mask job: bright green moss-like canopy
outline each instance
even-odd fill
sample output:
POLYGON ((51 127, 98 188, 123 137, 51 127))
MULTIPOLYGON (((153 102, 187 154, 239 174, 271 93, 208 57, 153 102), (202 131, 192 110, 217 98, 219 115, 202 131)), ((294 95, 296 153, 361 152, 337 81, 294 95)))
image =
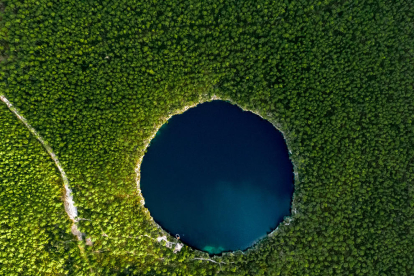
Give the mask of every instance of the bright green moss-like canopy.
MULTIPOLYGON (((413 29, 414 7, 412 1, 216 1, 71 1, 3 1, 0 27, 1 73, 0 91, 18 108, 31 124, 50 144, 68 175, 80 217, 79 227, 94 243, 85 247, 84 264, 67 261, 78 271, 73 275, 146 275, 365 275, 412 275, 414 271, 414 202, 414 131, 413 80, 414 34, 413 29), (200 101, 211 99, 214 95, 256 112, 276 125, 286 136, 296 173, 292 217, 286 220, 275 233, 248 252, 231 254, 209 261, 208 257, 186 246, 176 253, 154 239, 166 234, 154 224, 142 204, 135 171, 151 136, 171 113, 200 101)), ((0 257, 0 273, 19 253, 0 257)), ((36 163, 29 162, 28 178, 35 174, 36 163)), ((2 151, 10 152, 4 144, 2 151)), ((2 204, 1 208, 12 208, 2 204)))

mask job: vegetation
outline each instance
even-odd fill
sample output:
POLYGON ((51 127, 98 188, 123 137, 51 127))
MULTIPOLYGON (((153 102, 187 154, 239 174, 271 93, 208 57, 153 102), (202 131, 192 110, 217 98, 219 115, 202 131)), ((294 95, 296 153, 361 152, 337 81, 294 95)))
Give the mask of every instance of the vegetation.
POLYGON ((42 145, 32 136, 29 131, 8 109, 6 105, 2 104, 0 110, 0 169, 0 275, 34 275, 38 273, 52 275, 65 274, 74 270, 74 266, 84 264, 80 257, 76 239, 70 232, 71 222, 65 213, 62 198, 63 185, 58 171, 50 157, 43 149, 42 145))
MULTIPOLYGON (((414 55, 414 3, 408 0, 308 1, 295 0, 279 1, 200 0, 150 1, 131 0, 109 1, 36 0, 20 1, 3 1, 0 32, 1 46, 1 90, 54 149, 69 178, 80 217, 79 227, 93 242, 93 246, 85 246, 84 258, 72 260, 70 248, 51 249, 53 244, 69 240, 68 236, 59 239, 61 232, 67 233, 69 223, 57 198, 61 186, 56 169, 39 144, 23 135, 2 139, 11 130, 5 123, 0 124, 2 158, 0 167, 2 214, 17 214, 2 223, 0 271, 4 275, 34 275, 18 254, 44 254, 39 265, 29 265, 38 274, 56 274, 65 270, 74 275, 249 275, 414 275, 414 103, 413 99, 414 55), (228 254, 210 261, 201 253, 185 246, 178 254, 154 240, 162 231, 156 227, 143 207, 137 190, 134 170, 143 154, 148 139, 170 113, 213 95, 255 111, 274 123, 285 134, 297 172, 292 220, 282 224, 276 232, 245 254, 228 254), (38 203, 39 220, 44 221, 44 233, 34 231, 26 223, 34 220, 23 206, 29 201, 27 187, 31 187, 37 198, 54 204, 38 203), (40 248, 41 241, 31 242, 38 235, 50 245, 40 248), (16 159, 27 157, 33 159, 23 167, 16 159), (5 231, 21 236, 12 240, 5 231), (51 267, 57 271, 45 271, 42 267, 51 267), (14 166, 12 170, 4 170, 4 166, 14 166), (5 197, 11 191, 15 197, 5 197)), ((23 134, 23 127, 2 107, 1 120, 11 120, 23 134)))

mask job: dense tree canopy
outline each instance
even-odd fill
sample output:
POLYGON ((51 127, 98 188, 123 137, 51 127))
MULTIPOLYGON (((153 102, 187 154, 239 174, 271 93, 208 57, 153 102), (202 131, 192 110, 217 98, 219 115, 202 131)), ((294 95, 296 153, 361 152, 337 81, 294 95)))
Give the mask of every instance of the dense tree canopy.
POLYGON ((71 223, 64 210, 61 191, 63 186, 60 175, 51 158, 44 150, 41 144, 31 135, 29 131, 8 109, 3 103, 0 107, 0 207, 0 275, 33 275, 37 273, 57 275, 74 271, 73 266, 80 262, 82 266, 84 262, 80 257, 77 241, 70 231, 71 223))
POLYGON ((8 217, 1 225, 0 273, 4 275, 34 274, 21 265, 19 254, 33 254, 22 248, 35 245, 29 240, 39 234, 21 223, 31 219, 20 203, 11 201, 5 193, 13 193, 16 200, 25 200, 29 187, 41 187, 35 197, 52 203, 38 205, 46 218, 42 239, 49 244, 35 251, 47 255, 33 270, 46 275, 45 266, 54 267, 55 272, 70 271, 75 275, 212 275, 219 273, 225 275, 414 275, 414 99, 413 95, 414 63, 414 5, 412 1, 365 0, 347 1, 190 0, 159 1, 123 0, 117 1, 25 0, 3 1, 0 32, 2 54, 0 92, 6 96, 49 143, 59 157, 73 188, 80 218, 79 227, 93 242, 93 246, 86 246, 82 258, 72 260, 67 247, 52 247, 69 239, 56 235, 67 229, 68 221, 58 200, 60 181, 51 161, 17 121, 2 107, 0 130, 1 174, 2 214, 16 213, 21 218, 11 225, 8 217), (161 233, 141 204, 141 196, 137 189, 135 167, 144 153, 148 139, 169 114, 188 105, 211 98, 212 94, 254 111, 276 125, 285 135, 297 173, 291 219, 281 224, 276 232, 249 251, 215 258, 221 264, 194 258, 207 258, 203 254, 185 246, 178 254, 154 240, 161 233), (10 137, 6 120, 20 129, 17 136, 10 137), (14 240, 5 233, 19 234, 21 238, 14 240), (15 165, 11 171, 2 168, 15 165))

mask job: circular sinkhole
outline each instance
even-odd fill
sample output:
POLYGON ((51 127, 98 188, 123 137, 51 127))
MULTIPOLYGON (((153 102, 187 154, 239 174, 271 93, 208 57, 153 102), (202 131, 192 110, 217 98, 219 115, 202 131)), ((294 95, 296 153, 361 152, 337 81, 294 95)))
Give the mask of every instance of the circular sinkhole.
POLYGON ((141 164, 140 183, 142 194, 145 199, 145 204, 154 220, 165 230, 174 236, 178 234, 182 242, 196 249, 213 254, 219 254, 226 251, 245 250, 274 230, 283 219, 290 214, 294 180, 293 165, 289 158, 287 145, 282 134, 272 124, 253 113, 244 111, 239 107, 223 101, 213 101, 201 104, 171 118, 168 123, 162 126, 150 144, 141 164))

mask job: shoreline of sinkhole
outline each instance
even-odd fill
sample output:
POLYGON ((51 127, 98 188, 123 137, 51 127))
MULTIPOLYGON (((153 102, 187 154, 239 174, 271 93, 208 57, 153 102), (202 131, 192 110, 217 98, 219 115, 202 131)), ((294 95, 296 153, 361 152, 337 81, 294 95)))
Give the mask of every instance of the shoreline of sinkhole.
POLYGON ((173 237, 179 234, 181 242, 193 249, 215 255, 229 252, 249 250, 265 238, 274 233, 282 224, 288 225, 292 215, 297 211, 293 208, 294 182, 297 178, 296 167, 290 159, 287 141, 283 133, 270 122, 254 112, 249 112, 230 101, 223 101, 215 97, 187 106, 166 118, 167 123, 162 123, 147 142, 145 153, 140 159, 136 169, 138 190, 143 199, 141 203, 150 214, 151 219, 159 229, 173 237))

